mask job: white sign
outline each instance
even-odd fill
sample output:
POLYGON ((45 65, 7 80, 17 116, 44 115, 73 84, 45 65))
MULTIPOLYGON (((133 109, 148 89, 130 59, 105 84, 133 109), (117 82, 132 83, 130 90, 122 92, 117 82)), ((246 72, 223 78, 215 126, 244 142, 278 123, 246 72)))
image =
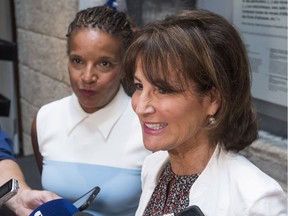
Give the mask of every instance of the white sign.
POLYGON ((266 101, 287 107, 287 0, 234 0, 233 22, 240 32, 243 37, 247 49, 252 71, 253 80, 252 81, 252 91, 253 97, 266 101))

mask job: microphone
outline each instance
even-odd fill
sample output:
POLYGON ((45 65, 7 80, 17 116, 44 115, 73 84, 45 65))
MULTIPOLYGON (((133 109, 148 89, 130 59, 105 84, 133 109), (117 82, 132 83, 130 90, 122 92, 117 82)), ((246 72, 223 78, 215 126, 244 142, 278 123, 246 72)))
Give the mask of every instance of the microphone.
POLYGON ((186 208, 182 211, 181 212, 176 214, 172 213, 161 215, 164 216, 205 216, 204 214, 198 206, 194 205, 191 205, 193 206, 190 206, 186 208))
POLYGON ((79 211, 74 205, 67 200, 63 199, 64 198, 60 198, 58 199, 52 200, 45 203, 36 208, 29 216, 50 216, 55 215, 68 216, 72 216, 79 211))
POLYGON ((94 215, 84 212, 78 212, 78 213, 71 215, 74 216, 92 216, 94 215))
POLYGON ((100 190, 101 189, 97 186, 96 186, 79 198, 73 203, 72 203, 65 199, 61 198, 49 201, 37 207, 29 216, 56 216, 54 215, 61 216, 91 216, 93 215, 85 212, 79 212, 84 210, 89 207, 89 206, 96 197, 100 190))

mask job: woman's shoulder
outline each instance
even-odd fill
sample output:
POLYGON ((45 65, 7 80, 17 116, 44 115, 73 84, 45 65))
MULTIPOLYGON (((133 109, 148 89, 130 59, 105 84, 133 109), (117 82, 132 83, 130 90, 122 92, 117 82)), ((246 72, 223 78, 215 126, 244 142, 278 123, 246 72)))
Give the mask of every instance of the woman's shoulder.
POLYGON ((65 104, 72 99, 72 95, 68 96, 67 96, 63 98, 53 101, 43 105, 40 109, 49 109, 55 107, 60 107, 65 104))
POLYGON ((276 192, 284 193, 279 183, 274 179, 267 174, 242 155, 238 153, 230 152, 226 152, 222 162, 224 170, 223 176, 229 176, 231 182, 233 186, 237 188, 238 192, 244 193, 248 193, 252 196, 256 197, 262 194, 267 194, 271 193, 272 194, 276 192))
POLYGON ((231 172, 233 171, 237 177, 239 177, 238 175, 244 176, 242 175, 253 177, 253 179, 261 179, 266 182, 272 182, 276 181, 269 176, 269 175, 264 172, 258 167, 245 157, 239 153, 229 152, 228 151, 226 162, 231 172))
POLYGON ((63 117, 64 114, 67 113, 68 108, 69 104, 69 101, 71 101, 72 95, 61 99, 48 103, 44 105, 38 110, 37 115, 37 122, 42 121, 44 118, 45 122, 46 120, 51 118, 52 117, 58 118, 59 116, 62 117, 63 117))
MULTIPOLYGON (((219 211, 236 212, 244 211, 242 215, 253 215, 261 212, 261 215, 282 215, 274 212, 283 212, 285 209, 285 194, 278 182, 277 182, 265 173, 243 156, 238 153, 227 151, 223 148, 219 148, 212 157, 208 165, 195 182, 193 186, 193 192, 196 193, 203 198, 202 202, 200 206, 204 208, 206 204, 205 198, 209 196, 212 199, 217 199, 216 205, 214 207, 224 206, 224 209, 218 209, 219 211), (267 214, 270 210, 271 214, 267 214)), ((220 215, 234 215, 232 214, 223 214, 220 215)))
POLYGON ((230 184, 230 189, 237 193, 240 198, 246 202, 246 206, 250 206, 248 211, 252 214, 254 212, 263 212, 263 215, 280 215, 284 214, 287 210, 287 199, 285 194, 283 190, 278 182, 256 166, 242 155, 235 153, 237 154, 231 154, 229 162, 230 166, 230 171, 232 180, 236 184, 230 184))

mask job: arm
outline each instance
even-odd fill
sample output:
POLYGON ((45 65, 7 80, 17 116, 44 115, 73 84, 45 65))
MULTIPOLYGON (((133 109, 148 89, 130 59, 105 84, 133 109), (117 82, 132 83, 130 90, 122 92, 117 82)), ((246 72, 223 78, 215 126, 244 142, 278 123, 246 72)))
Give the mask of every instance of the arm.
POLYGON ((39 150, 39 147, 37 135, 37 127, 36 123, 37 115, 36 115, 33 120, 31 131, 31 137, 32 145, 34 153, 35 158, 40 172, 41 175, 42 173, 42 166, 43 158, 39 150))
POLYGON ((58 196, 52 193, 47 191, 43 191, 33 190, 26 184, 23 173, 18 165, 15 161, 9 159, 5 159, 0 162, 0 185, 4 184, 4 183, 12 178, 14 178, 18 180, 20 187, 17 194, 9 200, 7 202, 5 205, 18 215, 28 215, 37 207, 47 201, 54 199, 59 198, 58 196))

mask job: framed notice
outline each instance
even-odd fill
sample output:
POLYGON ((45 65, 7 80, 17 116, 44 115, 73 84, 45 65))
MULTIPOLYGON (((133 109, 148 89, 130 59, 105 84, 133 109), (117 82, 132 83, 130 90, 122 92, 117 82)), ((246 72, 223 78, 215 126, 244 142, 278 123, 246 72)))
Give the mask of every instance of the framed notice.
POLYGON ((245 43, 247 49, 252 71, 252 93, 254 98, 259 99, 287 107, 287 4, 288 0, 234 0, 233 11, 233 22, 238 30, 240 31, 245 43))

